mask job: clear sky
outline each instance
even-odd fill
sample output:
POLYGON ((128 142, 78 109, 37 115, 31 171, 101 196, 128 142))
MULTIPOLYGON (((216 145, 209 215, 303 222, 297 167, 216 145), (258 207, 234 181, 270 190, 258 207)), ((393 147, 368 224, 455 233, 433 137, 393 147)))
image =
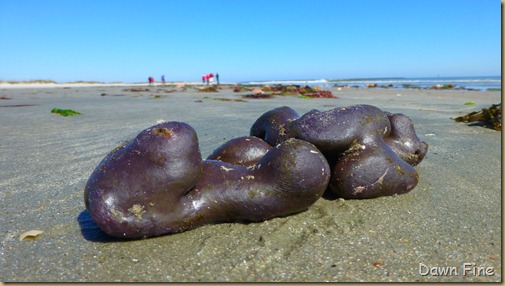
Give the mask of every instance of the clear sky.
POLYGON ((136 82, 145 81, 151 75, 158 81, 163 73, 168 81, 200 81, 202 73, 219 72, 222 81, 305 79, 329 79, 379 77, 416 77, 501 75, 501 2, 497 0, 180 0, 138 0, 26 0, 20 1, 0 0, 0 80, 23 80, 46 79, 62 82, 79 80, 136 82))

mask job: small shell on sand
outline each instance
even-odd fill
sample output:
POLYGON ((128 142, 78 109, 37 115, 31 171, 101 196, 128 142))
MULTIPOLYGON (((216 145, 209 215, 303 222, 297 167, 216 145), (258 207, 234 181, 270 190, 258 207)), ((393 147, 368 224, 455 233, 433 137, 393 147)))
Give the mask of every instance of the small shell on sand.
POLYGON ((21 240, 19 241, 32 240, 33 240, 38 236, 44 232, 40 230, 31 230, 22 234, 19 239, 21 240))

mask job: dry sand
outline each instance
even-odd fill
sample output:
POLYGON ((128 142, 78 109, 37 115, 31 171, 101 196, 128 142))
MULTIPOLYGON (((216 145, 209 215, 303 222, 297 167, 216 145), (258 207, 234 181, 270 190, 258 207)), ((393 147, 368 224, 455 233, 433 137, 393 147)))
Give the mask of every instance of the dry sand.
POLYGON ((501 92, 361 89, 332 90, 339 99, 304 99, 290 96, 267 99, 247 99, 243 102, 222 99, 241 99, 240 94, 227 89, 216 93, 199 93, 194 90, 154 87, 144 92, 125 91, 125 86, 0 88, 0 101, 0 185, 1 219, 0 280, 8 282, 89 282, 140 281, 144 282, 183 281, 275 281, 290 282, 313 281, 442 281, 446 282, 467 281, 498 282, 502 277, 501 212, 501 132, 456 122, 450 119, 501 102, 501 92), (262 113, 279 106, 288 105, 302 114, 314 108, 324 110, 355 104, 373 104, 387 111, 404 113, 413 119, 418 136, 430 144, 428 155, 417 168, 421 179, 418 186, 408 194, 367 200, 341 200, 321 199, 303 213, 259 223, 228 223, 206 226, 182 233, 143 240, 122 242, 112 241, 99 231, 84 208, 83 189, 90 174, 109 151, 159 120, 185 121, 196 129, 204 158, 227 140, 248 134, 252 124, 262 113), (432 267, 455 267, 450 276, 420 275, 419 263, 432 267), (492 270, 493 276, 476 276, 463 269, 464 263, 470 263, 492 270), (79 110, 82 116, 64 117, 50 113, 55 108, 79 110), (34 241, 19 241, 20 235, 29 230, 44 231, 34 241), (469 101, 476 101, 474 106, 463 105, 469 101))

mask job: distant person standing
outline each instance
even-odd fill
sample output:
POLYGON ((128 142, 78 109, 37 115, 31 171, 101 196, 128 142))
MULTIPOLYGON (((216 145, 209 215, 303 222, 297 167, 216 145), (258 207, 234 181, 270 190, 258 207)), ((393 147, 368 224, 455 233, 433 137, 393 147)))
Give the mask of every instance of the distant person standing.
POLYGON ((218 86, 219 84, 219 75, 217 72, 215 76, 217 84, 218 86))
POLYGON ((202 82, 205 86, 206 80, 206 75, 204 75, 206 74, 202 75, 202 82))
POLYGON ((213 73, 209 73, 208 76, 208 80, 209 78, 208 83, 209 84, 213 84, 214 80, 214 75, 213 73))
POLYGON ((162 85, 165 85, 165 75, 162 75, 161 77, 162 85))
POLYGON ((154 85, 154 78, 153 77, 149 77, 148 79, 149 81, 149 85, 152 86, 154 85))

